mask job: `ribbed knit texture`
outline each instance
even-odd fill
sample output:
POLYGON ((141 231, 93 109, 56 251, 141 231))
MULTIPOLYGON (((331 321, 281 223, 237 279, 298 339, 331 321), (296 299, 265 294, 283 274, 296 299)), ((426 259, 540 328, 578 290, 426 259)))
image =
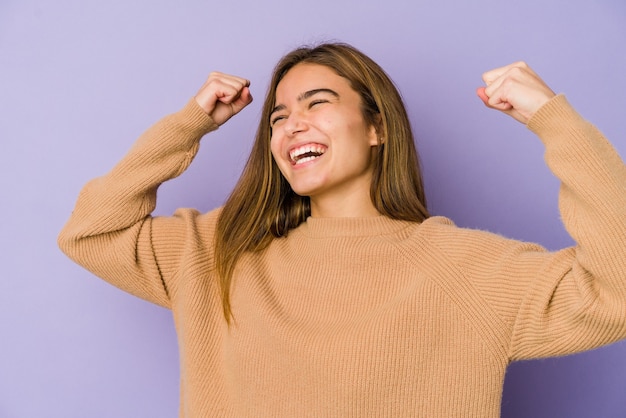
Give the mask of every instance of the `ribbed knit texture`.
POLYGON ((160 121, 143 135, 126 157, 106 176, 90 181, 81 192, 75 211, 59 237, 60 247, 74 260, 120 288, 172 310, 179 339, 181 370, 181 417, 498 417, 505 370, 511 360, 560 355, 597 347, 626 337, 626 168, 610 144, 569 106, 564 96, 558 96, 540 109, 527 125, 545 142, 547 163, 562 182, 560 206, 564 223, 578 245, 551 254, 537 245, 517 242, 490 233, 458 228, 448 219, 436 216, 420 224, 392 220, 385 217, 336 219, 311 218, 284 238, 277 239, 263 252, 245 254, 236 267, 232 291, 233 324, 229 329, 223 317, 213 260, 213 236, 219 209, 206 214, 183 208, 170 217, 149 217, 156 204, 156 188, 162 182, 180 174, 190 163, 204 134, 217 127, 192 100, 183 110, 160 121))

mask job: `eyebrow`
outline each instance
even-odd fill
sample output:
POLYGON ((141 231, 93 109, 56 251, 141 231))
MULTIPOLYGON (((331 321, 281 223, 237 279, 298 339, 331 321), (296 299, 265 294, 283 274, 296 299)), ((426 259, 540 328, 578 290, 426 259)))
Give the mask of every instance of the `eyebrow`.
MULTIPOLYGON (((340 97, 338 93, 331 89, 325 88, 320 88, 316 89, 310 90, 300 94, 297 98, 298 102, 305 100, 315 95, 322 93, 328 93, 336 98, 340 97)), ((278 111, 285 110, 286 106, 281 104, 274 107, 271 112, 270 116, 278 111)))

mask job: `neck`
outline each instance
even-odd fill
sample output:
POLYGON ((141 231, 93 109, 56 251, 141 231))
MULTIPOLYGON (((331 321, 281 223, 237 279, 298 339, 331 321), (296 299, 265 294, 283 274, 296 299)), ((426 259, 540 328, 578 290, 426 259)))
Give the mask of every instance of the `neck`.
POLYGON ((367 217, 380 216, 380 214, 373 205, 369 196, 355 195, 346 194, 339 196, 334 196, 318 197, 310 196, 311 208, 311 216, 315 218, 367 217))

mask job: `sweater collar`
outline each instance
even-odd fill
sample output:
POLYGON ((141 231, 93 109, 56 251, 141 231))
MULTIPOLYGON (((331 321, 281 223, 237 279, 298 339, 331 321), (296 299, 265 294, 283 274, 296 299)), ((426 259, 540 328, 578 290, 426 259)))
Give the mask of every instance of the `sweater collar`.
POLYGON ((393 234, 412 225, 417 224, 413 222, 396 220, 381 215, 381 216, 368 217, 324 218, 318 218, 308 217, 306 221, 297 228, 305 235, 313 238, 335 237, 343 237, 376 236, 393 234))

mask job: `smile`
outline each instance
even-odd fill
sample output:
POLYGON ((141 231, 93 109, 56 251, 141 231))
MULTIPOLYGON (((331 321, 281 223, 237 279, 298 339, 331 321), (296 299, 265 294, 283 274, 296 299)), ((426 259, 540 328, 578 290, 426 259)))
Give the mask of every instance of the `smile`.
POLYGON ((326 152, 327 148, 326 146, 318 144, 307 144, 293 149, 289 152, 289 156, 292 164, 295 165, 302 164, 313 160, 318 158, 326 152))

